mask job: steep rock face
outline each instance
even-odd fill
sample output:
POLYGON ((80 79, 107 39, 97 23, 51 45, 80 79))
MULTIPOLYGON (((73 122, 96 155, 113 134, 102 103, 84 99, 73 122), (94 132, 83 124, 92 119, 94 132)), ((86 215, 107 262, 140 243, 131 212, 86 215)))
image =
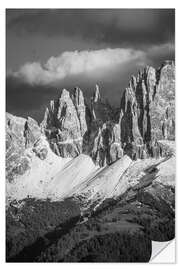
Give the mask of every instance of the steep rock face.
POLYGON ((106 101, 101 97, 100 93, 100 89, 98 85, 96 83, 95 90, 91 99, 91 111, 93 119, 94 120, 101 120, 103 123, 110 120, 113 120, 114 116, 114 114, 113 110, 107 101, 106 101))
POLYGON ((57 100, 51 102, 45 113, 44 119, 41 125, 49 141, 52 150, 58 155, 64 157, 74 157, 83 152, 91 156, 95 163, 101 166, 109 164, 122 157, 124 153, 128 154, 132 159, 152 157, 158 157, 163 155, 163 150, 157 140, 168 139, 174 140, 175 128, 175 107, 174 103, 175 95, 175 82, 174 77, 175 71, 174 62, 166 61, 158 70, 147 66, 144 70, 139 72, 137 77, 132 76, 128 86, 125 90, 122 97, 119 112, 119 120, 117 120, 117 112, 101 97, 99 85, 94 86, 96 87, 90 102, 90 107, 88 107, 84 99, 83 92, 77 86, 71 96, 68 91, 64 89, 57 100))
POLYGON ((73 139, 79 138, 81 136, 79 119, 78 119, 75 107, 70 96, 69 92, 67 90, 63 89, 59 99, 58 99, 56 108, 54 108, 54 116, 56 127, 60 129, 60 141, 62 138, 63 142, 64 140, 73 139))
POLYGON ((104 166, 108 164, 110 164, 123 156, 123 150, 121 146, 120 131, 120 126, 111 121, 107 121, 106 123, 102 124, 96 121, 92 121, 94 122, 91 125, 90 131, 86 136, 86 141, 84 144, 84 152, 85 152, 90 155, 97 165, 104 166))
POLYGON ((74 157, 83 152, 91 156, 96 163, 102 166, 109 164, 118 158, 122 157, 123 153, 121 148, 119 126, 112 121, 113 117, 113 111, 110 105, 101 99, 99 87, 97 84, 93 95, 90 108, 85 103, 85 102, 82 90, 77 86, 71 96, 67 90, 62 91, 59 99, 55 101, 51 101, 49 108, 46 109, 44 119, 41 125, 42 129, 46 135, 53 151, 58 155, 64 157, 74 157))
POLYGON ((91 120, 88 125, 88 129, 83 139, 83 152, 90 155, 96 164, 102 166, 108 165, 115 161, 123 156, 123 151, 121 147, 120 128, 119 124, 114 121, 115 116, 115 112, 108 103, 102 98, 100 93, 100 89, 97 84, 95 90, 91 99, 91 105, 90 110, 91 120))
POLYGON ((139 138, 141 139, 142 138, 138 127, 138 105, 134 91, 134 89, 130 87, 125 89, 121 102, 120 122, 121 130, 121 138, 123 142, 134 141, 139 138))
POLYGON ((78 119, 79 119, 81 134, 81 136, 83 136, 87 130, 86 115, 86 108, 84 98, 82 91, 79 87, 76 87, 74 90, 74 92, 72 96, 72 99, 74 103, 77 113, 78 119))
MULTIPOLYGON (((94 93, 90 103, 90 108, 87 106, 81 89, 76 87, 71 95, 66 89, 62 90, 57 100, 52 100, 45 112, 44 119, 41 125, 41 129, 45 134, 49 142, 51 149, 58 155, 64 157, 75 157, 83 152, 91 156, 95 163, 101 166, 109 164, 122 157, 124 153, 129 155, 132 159, 163 156, 165 152, 158 141, 161 140, 174 140, 175 136, 175 68, 173 62, 167 61, 157 70, 152 67, 147 67, 139 73, 137 77, 133 76, 123 94, 121 101, 119 121, 116 120, 117 112, 106 102, 101 97, 99 86, 96 85, 94 93)), ((20 145, 19 150, 22 148, 21 144, 26 148, 31 147, 40 134, 40 130, 35 120, 31 119, 29 116, 27 120, 16 120, 16 125, 12 125, 12 116, 7 118, 7 144, 11 144, 11 136, 15 137, 14 141, 20 145)), ((42 159, 45 155, 45 150, 42 154, 38 153, 42 159)))
POLYGON ((47 137, 50 143, 51 147, 56 154, 63 157, 67 157, 70 156, 74 157, 82 152, 82 137, 86 131, 87 127, 86 123, 85 114, 86 110, 84 102, 84 98, 82 92, 79 88, 75 88, 74 95, 73 93, 72 98, 67 90, 63 89, 61 93, 59 98, 50 102, 50 106, 46 110, 43 122, 42 122, 41 126, 47 137))
POLYGON ((8 180, 8 181, 12 181, 16 175, 22 175, 29 167, 29 160, 28 155, 26 155, 27 150, 32 147, 33 147, 34 143, 38 140, 41 134, 40 129, 37 122, 33 119, 29 117, 28 118, 28 119, 23 118, 14 116, 8 113, 6 113, 6 176, 8 180))
POLYGON ((167 61, 157 71, 152 67, 146 67, 143 72, 139 72, 137 78, 133 76, 130 81, 129 86, 124 92, 121 102, 120 115, 119 121, 121 128, 121 139, 124 149, 130 156, 135 158, 139 157, 141 158, 148 155, 158 157, 161 153, 162 150, 157 141, 161 139, 174 139, 175 129, 175 108, 174 104, 175 100, 175 68, 173 62, 167 61))
POLYGON ((155 137, 157 139, 165 139, 174 140, 175 138, 175 68, 174 63, 170 61, 166 61, 157 72, 157 79, 158 83, 156 88, 156 92, 154 97, 154 101, 151 105, 150 107, 151 111, 151 121, 152 137, 155 137))

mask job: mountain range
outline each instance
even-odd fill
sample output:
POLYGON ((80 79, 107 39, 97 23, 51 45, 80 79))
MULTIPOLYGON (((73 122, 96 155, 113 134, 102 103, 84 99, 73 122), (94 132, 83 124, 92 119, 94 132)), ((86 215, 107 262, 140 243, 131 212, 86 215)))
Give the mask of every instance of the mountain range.
MULTIPOLYGON (((151 254, 151 240, 162 241, 168 241, 174 237, 174 215, 175 207, 174 203, 175 185, 175 66, 173 61, 165 61, 158 69, 148 66, 131 77, 129 83, 120 100, 120 107, 115 109, 101 95, 101 88, 96 84, 90 100, 86 100, 85 93, 77 86, 72 92, 65 89, 58 91, 56 100, 51 100, 45 111, 43 120, 39 125, 36 120, 29 117, 27 119, 6 113, 6 182, 7 216, 10 223, 7 232, 8 245, 7 260, 21 261, 25 260, 35 261, 105 261, 106 251, 102 255, 100 251, 110 235, 120 237, 121 241, 122 233, 129 237, 129 233, 138 236, 147 248, 147 253, 142 257, 136 249, 137 260, 134 256, 127 257, 127 250, 113 256, 108 260, 117 261, 149 261, 151 254), (67 200, 72 200, 78 208, 76 216, 72 210, 64 222, 72 218, 79 216, 78 222, 68 234, 68 240, 57 237, 54 242, 45 235, 60 226, 57 220, 52 226, 53 230, 46 226, 29 241, 29 230, 36 230, 34 225, 27 229, 21 219, 28 209, 39 209, 42 202, 48 201, 48 208, 57 203, 67 203, 67 200), (44 243, 40 253, 31 254, 34 242, 39 247, 38 237, 48 238, 48 244, 44 243), (81 256, 77 251, 92 245, 97 241, 102 244, 101 248, 94 249, 81 256), (27 233, 25 244, 18 244, 23 236, 27 233), (74 231, 79 228, 84 232, 84 236, 79 237, 79 231, 74 231), (78 240, 73 240, 69 234, 78 235, 78 240), (63 245, 63 250, 57 251, 57 245, 63 245), (95 220, 100 229, 93 229, 95 220), (65 247, 71 238, 71 248, 65 247), (10 231, 16 231, 16 238, 10 231), (52 249, 55 255, 50 256, 52 249)), ((33 211, 33 217, 36 221, 37 217, 33 211)), ((66 209, 75 209, 70 205, 66 209)))

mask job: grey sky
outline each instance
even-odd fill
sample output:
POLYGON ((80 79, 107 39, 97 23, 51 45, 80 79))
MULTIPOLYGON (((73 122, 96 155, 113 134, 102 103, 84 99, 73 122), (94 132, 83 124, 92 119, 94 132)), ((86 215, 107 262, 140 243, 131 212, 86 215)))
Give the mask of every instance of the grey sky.
POLYGON ((26 111, 32 115, 40 119, 43 115, 37 116, 38 109, 42 107, 42 111, 48 99, 55 95, 55 89, 63 87, 72 89, 73 86, 79 85, 88 97, 89 96, 95 82, 100 82, 103 91, 111 103, 118 106, 119 102, 118 97, 128 83, 129 77, 132 73, 136 74, 139 68, 147 64, 157 67, 166 59, 174 59, 174 47, 175 11, 168 9, 125 9, 95 10, 91 9, 87 10, 80 9, 72 10, 55 9, 47 10, 16 10, 6 10, 6 33, 7 71, 7 110, 17 114, 27 114, 26 111), (47 75, 51 78, 47 85, 38 84, 37 78, 41 75, 43 83, 46 75, 47 63, 52 56, 55 59, 47 75), (121 58, 127 57, 127 61, 116 61, 112 63, 111 59, 116 57, 117 49, 119 50, 117 56, 121 58), (93 60, 90 73, 87 69, 83 71, 84 63, 91 63, 91 56, 93 60), (64 74, 64 69, 70 75, 57 79, 59 70, 64 74), (76 62, 80 72, 75 74, 72 71, 76 62), (98 61, 105 61, 107 66, 104 68, 98 65, 98 61), (80 52, 85 50, 74 59, 74 50, 80 52), (29 85, 29 76, 36 85, 29 85), (15 80, 11 77, 14 72, 18 75, 15 80), (132 61, 128 58, 130 50, 132 53, 132 61), (65 52, 71 52, 71 56, 65 57, 65 52), (110 55, 108 49, 114 50, 110 55), (59 65, 53 73, 58 61, 59 65), (56 78, 56 83, 53 82, 52 78, 56 78), (36 61, 36 67, 31 65, 36 61), (97 61, 95 61, 96 55, 98 55, 97 61), (25 100, 28 95, 29 101, 25 100), (26 68, 24 72, 24 65, 26 68))

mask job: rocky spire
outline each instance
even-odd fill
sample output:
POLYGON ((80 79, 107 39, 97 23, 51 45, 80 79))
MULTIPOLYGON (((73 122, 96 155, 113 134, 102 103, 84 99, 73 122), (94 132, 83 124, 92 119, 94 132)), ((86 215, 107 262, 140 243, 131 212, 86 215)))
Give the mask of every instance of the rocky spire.
POLYGON ((61 90, 60 93, 59 98, 62 99, 68 99, 70 95, 69 90, 68 92, 65 88, 61 90))
POLYGON ((66 89, 62 90, 57 100, 51 101, 49 107, 46 111, 44 119, 44 125, 47 136, 55 152, 62 156, 75 156, 83 151, 92 156, 93 160, 102 166, 106 163, 109 164, 119 158, 125 153, 132 158, 143 158, 148 155, 153 156, 159 156, 159 150, 156 141, 160 139, 174 139, 175 129, 175 68, 173 62, 167 61, 157 70, 152 67, 148 66, 138 73, 138 77, 132 76, 127 88, 125 89, 121 99, 121 105, 119 109, 119 121, 115 119, 115 113, 109 104, 101 97, 98 84, 95 86, 95 90, 91 99, 91 106, 89 110, 85 103, 83 93, 79 86, 75 88, 71 95, 66 89), (88 112, 90 117, 87 122, 88 112))
POLYGON ((143 71, 139 72, 137 78, 132 77, 128 88, 126 88, 122 96, 120 112, 121 139, 123 144, 129 145, 133 143, 135 148, 139 147, 139 142, 143 143, 149 147, 149 152, 154 152, 149 145, 155 140, 162 139, 173 139, 175 131, 175 114, 174 110, 175 90, 175 72, 174 63, 168 61, 162 65, 160 69, 156 70, 152 67, 147 66, 143 71), (168 114, 166 113, 168 108, 168 114))
POLYGON ((12 181, 16 176, 24 174, 29 168, 29 164, 30 160, 28 156, 26 156, 25 151, 33 148, 35 143, 39 140, 41 136, 41 132, 38 124, 35 120, 30 117, 26 118, 18 117, 8 113, 6 113, 6 176, 8 181, 12 181))
POLYGON ((150 104, 151 116, 151 122, 152 136, 158 139, 162 139, 163 137, 162 127, 166 128, 165 135, 166 133, 165 138, 167 139, 171 139, 171 140, 175 138, 175 69, 174 62, 172 61, 167 61, 163 63, 163 65, 157 71, 157 81, 156 92, 154 98, 154 100, 152 104, 150 104), (166 113, 168 110, 168 114, 166 113))
POLYGON ((95 89, 93 96, 93 102, 96 103, 101 99, 100 93, 99 86, 100 85, 96 84, 95 89))
POLYGON ((56 103, 56 108, 54 117, 55 119, 55 127, 61 131, 62 140, 66 140, 73 139, 81 137, 81 134, 80 125, 75 106, 70 96, 70 92, 65 89, 63 89, 57 102, 56 103))
POLYGON ((78 118, 80 123, 81 135, 83 136, 87 130, 86 115, 86 108, 84 100, 83 92, 82 91, 79 87, 75 87, 74 92, 72 96, 72 100, 73 100, 77 113, 78 118))
POLYGON ((60 92, 58 99, 50 102, 49 109, 46 109, 45 116, 42 125, 45 133, 49 140, 51 148, 55 151, 54 152, 64 157, 71 156, 77 156, 82 150, 82 144, 83 136, 87 129, 85 117, 85 111, 84 98, 82 92, 78 87, 74 91, 73 95, 70 95, 70 92, 64 89, 60 92))
POLYGON ((110 120, 112 120, 114 116, 113 113, 113 111, 110 105, 106 99, 106 101, 102 98, 101 98, 99 86, 96 83, 95 90, 91 99, 91 108, 90 108, 93 119, 97 121, 98 120, 102 120, 104 122, 110 120))

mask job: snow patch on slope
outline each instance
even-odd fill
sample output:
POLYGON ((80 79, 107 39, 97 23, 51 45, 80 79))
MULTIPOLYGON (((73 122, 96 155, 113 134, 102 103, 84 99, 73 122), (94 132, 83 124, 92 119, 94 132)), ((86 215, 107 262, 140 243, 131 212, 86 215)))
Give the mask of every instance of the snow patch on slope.
POLYGON ((72 160, 69 158, 62 158, 53 153, 49 146, 48 142, 46 140, 42 135, 40 142, 42 149, 44 146, 48 150, 46 159, 42 160, 31 150, 33 149, 27 149, 25 153, 30 162, 30 169, 24 174, 19 176, 11 183, 7 182, 6 186, 6 190, 7 198, 20 200, 25 198, 29 196, 39 198, 47 198, 46 189, 49 183, 50 178, 54 176, 59 171, 63 168, 65 164, 72 160))
POLYGON ((109 198, 114 196, 117 190, 117 186, 121 193, 125 192, 127 188, 127 182, 123 182, 122 180, 122 176, 125 172, 132 162, 132 160, 126 155, 111 165, 101 169, 97 171, 95 175, 94 176, 92 175, 84 181, 81 185, 77 186, 74 190, 74 195, 80 195, 87 198, 89 202, 97 201, 102 202, 104 199, 109 198))
POLYGON ((42 199, 49 198, 53 200, 60 200, 72 196, 80 198, 84 200, 87 207, 93 204, 94 208, 107 198, 116 198, 126 192, 130 187, 134 187, 142 181, 143 177, 147 174, 146 170, 154 165, 158 170, 156 177, 154 181, 158 181, 165 185, 169 185, 174 186, 175 174, 175 155, 171 156, 169 159, 163 158, 158 159, 152 158, 141 160, 132 161, 130 157, 126 155, 109 166, 98 168, 89 156, 82 154, 75 158, 62 158, 54 154, 50 148, 46 139, 42 136, 38 145, 38 148, 45 148, 48 150, 46 159, 42 160, 34 153, 32 149, 26 149, 26 155, 30 161, 30 169, 23 175, 19 176, 11 183, 7 182, 7 196, 11 199, 21 200, 27 197, 32 197, 42 199))
POLYGON ((66 197, 71 196, 72 191, 74 187, 81 184, 88 176, 97 171, 99 167, 95 166, 92 160, 89 156, 82 154, 75 158, 63 158, 58 156, 52 152, 46 139, 43 135, 38 144, 37 149, 41 149, 46 148, 48 152, 46 158, 42 160, 35 154, 32 148, 26 149, 25 155, 29 159, 30 169, 26 171, 23 175, 16 177, 13 182, 7 182, 6 187, 6 191, 7 197, 10 201, 14 199, 19 200, 23 199, 27 197, 32 197, 40 199, 52 198, 50 199, 55 200, 60 200, 66 197))
POLYGON ((89 156, 82 154, 80 154, 80 155, 72 160, 64 166, 64 168, 53 177, 47 188, 48 197, 52 198, 53 199, 58 199, 66 197, 71 196, 72 192, 72 191, 77 185, 81 185, 81 184, 86 178, 94 173, 98 168, 93 162, 91 158, 89 156))
POLYGON ((156 181, 162 183, 163 185, 172 186, 174 187, 175 186, 176 168, 176 158, 174 156, 167 160, 168 161, 163 162, 158 166, 157 167, 159 171, 157 175, 156 181))

